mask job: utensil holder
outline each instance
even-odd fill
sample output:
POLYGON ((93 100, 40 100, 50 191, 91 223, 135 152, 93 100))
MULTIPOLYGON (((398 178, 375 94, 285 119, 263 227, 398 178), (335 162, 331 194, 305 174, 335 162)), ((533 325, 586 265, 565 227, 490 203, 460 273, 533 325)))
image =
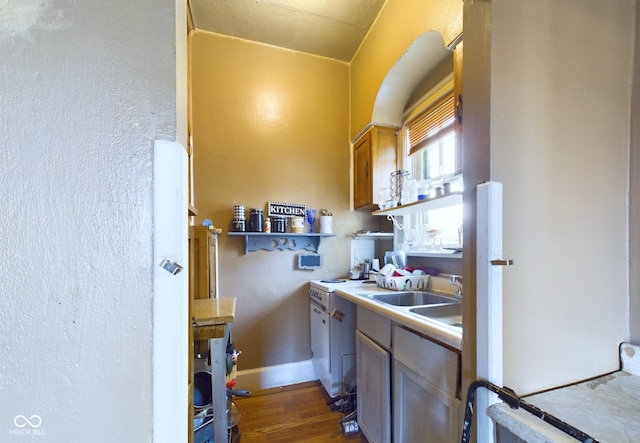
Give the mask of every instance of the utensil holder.
POLYGON ((391 199, 396 201, 400 205, 403 190, 405 183, 409 176, 410 172, 405 170, 398 170, 390 173, 390 185, 391 199))

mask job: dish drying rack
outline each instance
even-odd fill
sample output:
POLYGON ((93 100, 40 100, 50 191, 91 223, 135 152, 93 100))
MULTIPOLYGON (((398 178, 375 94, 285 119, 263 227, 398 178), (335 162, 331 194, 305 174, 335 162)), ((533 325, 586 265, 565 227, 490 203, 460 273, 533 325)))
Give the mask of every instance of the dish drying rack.
POLYGON ((339 419, 339 423, 342 435, 346 437, 354 436, 360 432, 357 420, 357 392, 355 366, 356 354, 354 353, 341 355, 340 375, 341 385, 341 394, 332 401, 334 410, 339 410, 341 414, 341 418, 339 419))

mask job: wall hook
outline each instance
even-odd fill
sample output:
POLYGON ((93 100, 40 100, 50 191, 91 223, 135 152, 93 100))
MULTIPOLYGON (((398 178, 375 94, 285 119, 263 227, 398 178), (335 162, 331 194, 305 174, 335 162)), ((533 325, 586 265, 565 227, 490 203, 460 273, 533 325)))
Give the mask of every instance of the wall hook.
POLYGON ((399 230, 403 230, 403 224, 399 223, 393 215, 387 215, 387 219, 391 221, 392 221, 393 225, 399 230))

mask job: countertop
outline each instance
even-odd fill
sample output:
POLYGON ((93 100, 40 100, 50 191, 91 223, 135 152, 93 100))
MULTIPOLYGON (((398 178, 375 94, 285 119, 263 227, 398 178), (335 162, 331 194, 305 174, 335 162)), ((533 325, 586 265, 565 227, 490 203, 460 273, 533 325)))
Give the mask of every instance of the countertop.
POLYGON ((192 304, 192 312, 194 323, 198 327, 220 324, 224 324, 233 322, 235 318, 235 313, 236 301, 235 297, 217 297, 219 298, 199 299, 194 300, 192 304))
POLYGON ((390 290, 368 285, 367 287, 345 287, 340 289, 336 289, 335 294, 356 304, 366 308, 420 333, 421 333, 455 349, 461 350, 462 344, 462 328, 451 326, 415 313, 409 312, 409 307, 398 307, 383 303, 370 298, 370 295, 397 292, 390 290))
MULTIPOLYGON (((640 374, 638 370, 640 359, 640 346, 623 343, 620 347, 622 370, 579 383, 526 397, 525 401, 558 418, 603 443, 631 443, 640 442, 640 374)), ((531 443, 573 443, 577 440, 521 409, 512 409, 504 403, 499 403, 490 407, 489 414, 494 421, 507 429, 518 438, 531 443)))
POLYGON ((234 322, 235 318, 235 313, 236 301, 235 297, 218 297, 220 298, 199 299, 193 300, 191 307, 191 311, 194 334, 194 339, 200 340, 225 337, 228 324, 234 322))

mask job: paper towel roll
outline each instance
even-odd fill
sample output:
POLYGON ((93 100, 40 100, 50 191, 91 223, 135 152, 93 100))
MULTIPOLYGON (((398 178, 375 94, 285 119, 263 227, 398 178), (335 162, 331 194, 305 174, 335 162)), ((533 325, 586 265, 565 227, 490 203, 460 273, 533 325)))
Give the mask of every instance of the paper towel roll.
POLYGON ((320 233, 330 234, 333 233, 333 217, 331 216, 326 216, 322 215, 324 216, 320 216, 320 233))

